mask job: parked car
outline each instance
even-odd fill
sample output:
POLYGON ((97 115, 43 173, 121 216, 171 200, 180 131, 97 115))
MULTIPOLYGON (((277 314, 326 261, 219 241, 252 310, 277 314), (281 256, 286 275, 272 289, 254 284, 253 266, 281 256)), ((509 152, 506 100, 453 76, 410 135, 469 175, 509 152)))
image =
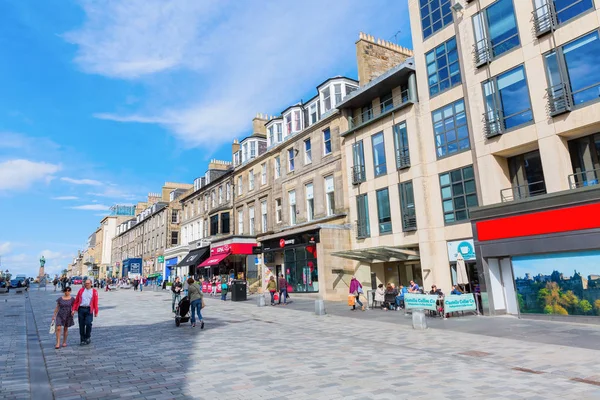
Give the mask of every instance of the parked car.
POLYGON ((82 278, 77 276, 75 277, 73 277, 71 281, 73 283, 71 284, 80 285, 82 284, 82 278))

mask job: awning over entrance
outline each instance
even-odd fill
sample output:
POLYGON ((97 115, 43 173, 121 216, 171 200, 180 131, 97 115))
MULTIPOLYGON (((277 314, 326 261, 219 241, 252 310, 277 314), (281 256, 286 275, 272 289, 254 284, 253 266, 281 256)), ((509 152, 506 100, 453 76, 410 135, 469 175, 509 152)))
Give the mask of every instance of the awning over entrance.
POLYGON ((224 253, 226 254, 220 254, 214 255, 205 260, 201 265, 200 263, 200 267, 203 267, 208 268, 217 265, 224 259, 230 255, 229 253, 224 253))
POLYGON ((205 259, 209 251, 209 246, 198 248, 191 251, 188 254, 176 267, 183 267, 196 266, 205 259))
POLYGON ((419 249, 397 246, 382 246, 380 247, 375 247, 362 249, 333 252, 332 255, 339 257, 367 263, 398 261, 412 261, 420 259, 419 249))

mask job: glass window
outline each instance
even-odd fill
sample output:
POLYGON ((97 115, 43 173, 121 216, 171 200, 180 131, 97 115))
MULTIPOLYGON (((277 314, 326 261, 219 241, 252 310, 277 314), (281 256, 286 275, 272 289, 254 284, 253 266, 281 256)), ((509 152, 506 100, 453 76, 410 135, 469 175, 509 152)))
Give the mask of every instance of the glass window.
POLYGON ((232 183, 228 182, 226 184, 226 201, 229 201, 231 198, 231 184, 232 183))
POLYGON ((387 188, 385 189, 381 189, 376 192, 378 215, 379 229, 379 233, 382 234, 390 233, 392 231, 391 216, 390 206, 389 199, 389 192, 387 188))
POLYGON ((423 38, 425 39, 453 22, 450 0, 419 0, 423 38))
POLYGON ((413 230, 417 228, 415 206, 412 180, 407 182, 401 183, 399 185, 400 197, 402 220, 403 231, 413 230))
POLYGON ((479 57, 479 61, 485 62, 502 54, 520 45, 520 42, 514 10, 513 4, 513 0, 498 0, 478 14, 474 15, 473 19, 476 47, 479 57))
POLYGON ((404 168, 410 166, 410 159, 408 139, 406 124, 405 122, 396 124, 393 128, 394 134, 394 142, 396 157, 396 163, 397 169, 404 168))
POLYGON ((282 221, 282 200, 283 199, 279 198, 275 200, 276 216, 276 221, 277 223, 281 223, 282 221))
MULTIPOLYGON (((222 204, 223 200, 223 186, 220 186, 218 190, 218 203, 221 204, 222 204)), ((192 210, 192 215, 193 213, 193 208, 192 210)))
POLYGON ((341 103, 342 97, 342 85, 340 84, 334 84, 335 103, 336 105, 340 103, 341 103))
POLYGON ((274 133, 274 127, 273 125, 268 128, 268 132, 269 146, 273 146, 275 142, 273 141, 275 140, 274 133))
POLYGON ((597 185, 600 181, 600 134, 596 134, 573 140, 568 142, 572 165, 574 174, 569 177, 571 188, 597 185))
POLYGON ((318 115, 317 112, 317 103, 315 102, 310 106, 309 111, 310 119, 310 123, 313 124, 317 122, 318 115))
POLYGON ((365 238, 370 236, 369 215, 368 198, 366 194, 356 196, 357 202, 357 238, 365 238))
POLYGON ((256 143, 255 141, 251 141, 250 144, 250 156, 251 158, 255 158, 256 156, 256 143))
POLYGON ((304 146, 305 164, 309 164, 312 163, 311 140, 310 142, 310 139, 306 139, 304 142, 304 146))
POLYGON ((432 113, 433 124, 436 144, 436 151, 438 159, 470 148, 469 137, 464 102, 462 99, 437 110, 432 113))
POLYGON ((323 131, 324 155, 329 155, 332 151, 332 147, 330 129, 328 128, 323 131))
POLYGON ((334 179, 333 174, 329 176, 325 177, 325 184, 326 202, 326 206, 327 216, 332 216, 335 212, 335 202, 334 183, 334 179))
POLYGON ((264 200, 261 203, 261 230, 263 233, 267 232, 267 202, 268 201, 264 200))
POLYGON ((426 59, 429 90, 431 96, 442 92, 460 83, 461 83, 461 75, 457 49, 456 38, 453 38, 440 45, 426 54, 426 59))
POLYGON ((179 232, 175 231, 172 231, 171 234, 171 245, 178 245, 178 240, 179 232))
POLYGON ((282 124, 280 123, 276 123, 278 124, 275 124, 277 139, 277 143, 282 142, 282 124))
POLYGON ((359 124, 362 123, 366 122, 372 119, 373 117, 372 103, 369 103, 369 104, 361 108, 361 112, 359 124))
POLYGON ((289 193, 288 191, 288 195, 290 210, 290 225, 295 225, 296 223, 296 200, 295 191, 290 191, 289 193))
POLYGON ((314 184, 310 183, 305 185, 306 203, 307 211, 306 209, 307 215, 307 221, 311 221, 314 220, 314 198, 313 185, 314 184))
POLYGON ((294 149, 292 148, 290 149, 288 149, 288 171, 290 172, 294 171, 295 167, 294 160, 294 149))
POLYGON ((327 87, 322 91, 323 97, 324 107, 324 111, 326 112, 330 110, 332 108, 331 103, 330 89, 331 88, 327 87))
POLYGON ((523 64, 494 78, 483 83, 483 90, 485 98, 486 112, 486 118, 491 133, 500 133, 504 130, 516 127, 533 120, 528 87, 525 75, 525 70, 523 64))
POLYGON ((546 193, 546 188, 545 184, 542 164, 539 149, 531 152, 511 157, 507 159, 512 187, 510 189, 502 191, 502 200, 517 200, 523 198, 544 194, 546 193), (507 198, 510 196, 507 192, 512 191, 512 198, 507 198))
POLYGON ((244 232, 243 225, 243 209, 239 209, 237 213, 238 219, 238 234, 243 234, 244 232))
POLYGON ((552 1, 554 3, 554 7, 556 15, 556 19, 559 24, 563 23, 589 10, 593 9, 593 0, 536 0, 536 8, 538 8, 548 4, 548 1, 552 1))
POLYGON ((264 185, 267 183, 267 166, 266 162, 261 164, 261 184, 264 185))
POLYGON ((249 186, 249 190, 253 190, 254 188, 254 173, 252 169, 249 171, 248 178, 249 186))
POLYGON ((249 212, 249 233, 250 235, 254 235, 255 233, 255 213, 254 206, 251 206, 248 208, 249 212))
POLYGON ((281 173, 280 158, 278 155, 274 160, 274 174, 276 179, 279 178, 281 173))
POLYGON ((229 212, 225 212, 221 214, 221 233, 224 234, 228 234, 230 231, 230 216, 229 212))
POLYGON ((393 102, 392 93, 390 92, 380 97, 380 108, 381 114, 393 108, 393 102))
POLYGON ((353 154, 353 159, 352 182, 357 183, 364 182, 366 179, 365 172, 364 149, 362 140, 352 144, 353 154))
POLYGON ((598 98, 600 94, 600 69, 596 67, 600 64, 600 42, 598 32, 596 31, 570 42, 561 48, 546 55, 546 68, 550 89, 554 94, 564 94, 561 83, 566 83, 572 98, 572 103, 576 105, 584 103, 598 98))
POLYGON ((386 174, 387 171, 386 166, 386 162, 384 140, 383 131, 372 136, 373 157, 374 163, 374 167, 375 177, 377 177, 386 174))
POLYGON ((298 110, 297 110, 293 112, 294 120, 294 131, 297 132, 301 131, 302 130, 301 119, 301 112, 298 110))
POLYGON ((210 235, 213 236, 218 234, 219 222, 219 218, 218 213, 217 215, 211 216, 210 219, 210 235))
POLYGON ((468 208, 477 206, 478 204, 473 168, 471 165, 463 168, 440 174, 440 183, 442 199, 442 204, 444 215, 445 224, 468 220, 469 216, 468 208))
POLYGON ((242 195, 243 193, 243 180, 242 176, 239 176, 238 179, 238 196, 242 195))
POLYGON ((291 113, 285 116, 286 128, 286 135, 290 135, 292 131, 292 117, 291 113))

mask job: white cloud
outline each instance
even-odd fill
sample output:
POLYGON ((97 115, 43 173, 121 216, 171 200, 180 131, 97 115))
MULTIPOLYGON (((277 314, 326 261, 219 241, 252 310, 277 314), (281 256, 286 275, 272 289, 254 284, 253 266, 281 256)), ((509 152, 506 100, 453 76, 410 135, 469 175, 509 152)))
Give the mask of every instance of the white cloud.
POLYGON ((105 211, 106 211, 110 209, 110 207, 106 205, 98 204, 89 204, 87 205, 83 205, 70 207, 71 209, 80 210, 105 211))
POLYGON ((47 183, 54 179, 53 174, 61 170, 61 166, 44 162, 36 162, 23 159, 7 160, 0 164, 0 191, 13 190, 25 190, 32 186, 35 182, 43 181, 47 183))
POLYGON ((79 198, 76 196, 60 196, 56 197, 53 197, 52 200, 76 200, 79 198))
POLYGON ((49 250, 43 250, 40 255, 43 255, 47 261, 50 260, 69 258, 69 256, 60 252, 49 250))
POLYGON ((102 191, 89 192, 86 194, 93 196, 116 199, 134 200, 138 197, 128 191, 121 190, 118 186, 114 185, 108 185, 103 188, 102 191))
POLYGON ((12 249, 12 245, 11 242, 0 242, 0 255, 10 253, 12 249))
POLYGON ((323 80, 349 70, 348 65, 356 64, 354 44, 361 29, 376 35, 381 27, 389 25, 388 37, 398 31, 402 16, 406 14, 406 3, 392 0, 374 2, 365 7, 361 0, 347 0, 341 3, 325 4, 319 0, 266 2, 234 1, 202 2, 194 0, 135 0, 104 2, 91 0, 83 4, 87 19, 83 27, 66 35, 66 39, 78 46, 76 61, 85 71, 110 77, 141 80, 149 85, 151 101, 132 112, 98 112, 94 117, 115 122, 158 124, 169 130, 187 147, 210 144, 212 148, 245 134, 256 112, 275 114, 294 103, 323 80))
POLYGON ((102 185, 102 182, 96 180, 90 179, 77 179, 66 177, 61 177, 60 180, 63 181, 74 184, 79 185, 100 186, 102 185))

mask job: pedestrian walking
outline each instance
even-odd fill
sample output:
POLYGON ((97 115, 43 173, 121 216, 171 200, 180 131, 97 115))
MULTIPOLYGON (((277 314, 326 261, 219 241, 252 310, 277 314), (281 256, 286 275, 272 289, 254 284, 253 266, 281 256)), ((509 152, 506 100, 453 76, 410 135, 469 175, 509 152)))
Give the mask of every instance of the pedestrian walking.
MULTIPOLYGON (((355 298, 355 303, 359 303, 358 304, 364 312, 365 307, 363 304, 360 300, 360 294, 364 292, 363 291, 362 284, 357 280, 355 276, 352 276, 352 278, 350 284, 349 291, 350 295, 354 296, 355 298)), ((352 304, 352 311, 356 310, 356 304, 352 304)))
POLYGON ((172 294, 172 312, 175 313, 175 304, 178 304, 181 299, 181 294, 182 288, 183 286, 181 282, 180 277, 176 277, 174 282, 171 288, 172 294))
POLYGON ((221 299, 222 301, 226 301, 228 288, 227 277, 225 276, 223 276, 223 278, 221 282, 221 299))
POLYGON ((191 312, 191 325, 193 329, 196 325, 196 314, 200 323, 200 329, 204 329, 204 322, 202 316, 201 311, 203 300, 203 294, 201 289, 199 285, 195 283, 194 279, 190 277, 187 281, 188 285, 188 294, 190 302, 191 312))
POLYGON ((285 305, 287 305, 287 289, 288 283, 283 274, 284 273, 280 273, 279 278, 279 302, 277 303, 281 304, 281 301, 283 297, 284 306, 285 305))
POLYGON ((143 276, 140 280, 140 292, 144 291, 143 290, 144 283, 144 279, 143 276))
POLYGON ((58 283, 58 280, 56 276, 53 281, 54 291, 55 292, 56 292, 58 283))
POLYGON ((61 342, 61 329, 63 332, 62 348, 67 346, 68 328, 74 325, 73 314, 74 316, 73 306, 75 299, 71 295, 71 288, 68 287, 63 290, 63 295, 56 300, 57 304, 52 319, 55 323, 56 342, 55 349, 59 349, 61 342))
POLYGON ((91 336, 93 317, 98 317, 98 292, 92 286, 92 280, 87 279, 83 287, 79 290, 72 308, 73 312, 78 312, 78 318, 81 342, 80 345, 87 345, 91 343, 91 336))
POLYGON ((269 291, 271 299, 271 305, 274 306, 275 304, 275 294, 277 291, 277 285, 275 281, 275 277, 273 276, 271 276, 267 285, 267 290, 269 291))
POLYGON ((189 285, 187 281, 190 277, 189 274, 185 279, 183 283, 183 291, 185 296, 188 296, 188 291, 189 285))
POLYGON ((211 283, 211 297, 217 295, 217 281, 216 276, 213 276, 211 283))

